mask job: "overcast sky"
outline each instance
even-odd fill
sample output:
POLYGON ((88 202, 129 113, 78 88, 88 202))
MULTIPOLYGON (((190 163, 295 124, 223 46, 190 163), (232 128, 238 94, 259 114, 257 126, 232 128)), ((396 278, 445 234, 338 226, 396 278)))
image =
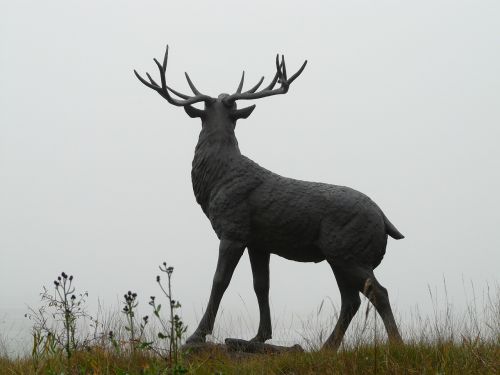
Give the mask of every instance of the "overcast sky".
MULTIPOLYGON (((165 260, 175 267, 174 290, 183 307, 184 320, 193 329, 206 304, 217 257, 218 241, 191 190, 190 167, 201 124, 138 82, 132 69, 157 75, 153 57, 162 58, 166 43, 171 46, 167 80, 175 89, 190 93, 183 74, 187 70, 200 90, 212 96, 235 91, 241 72, 245 68, 248 88, 262 76, 273 78, 275 53, 284 53, 291 73, 307 58, 310 63, 286 95, 256 100, 257 107, 249 119, 239 121, 236 129, 241 151, 262 166, 287 177, 350 186, 370 196, 406 237, 403 241, 389 240, 386 257, 375 273, 388 289, 395 309, 403 316, 417 305, 426 312, 432 309, 427 286, 440 288, 444 277, 454 304, 459 309, 465 302, 463 283, 473 282, 479 290, 498 282, 500 203, 500 3, 496 1, 203 1, 0 1, 0 322, 0 332, 25 311, 25 305, 37 306, 42 285, 49 286, 60 271, 74 274, 77 287, 88 291, 91 307, 100 299, 112 307, 126 290, 137 291, 146 314, 148 296, 159 293, 154 281, 158 264, 165 260)), ((305 318, 327 297, 340 304, 337 286, 328 263, 312 264, 295 263, 273 256, 271 262, 271 301, 273 321, 305 318)), ((248 258, 244 256, 221 303, 225 314, 257 321, 258 313, 248 258)))

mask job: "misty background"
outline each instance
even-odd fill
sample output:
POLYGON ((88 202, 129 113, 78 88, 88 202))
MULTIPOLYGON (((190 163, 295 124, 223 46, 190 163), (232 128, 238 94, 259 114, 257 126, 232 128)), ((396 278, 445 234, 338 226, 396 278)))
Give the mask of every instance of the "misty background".
MULTIPOLYGON (((42 285, 50 286, 61 270, 74 275, 77 291, 89 291, 88 312, 94 313, 98 299, 111 309, 118 309, 121 296, 129 289, 139 293, 141 313, 149 315, 148 296, 160 294, 154 280, 161 262, 174 266, 174 297, 182 302, 182 317, 193 332, 207 302, 218 253, 218 240, 193 196, 190 177, 191 163, 201 124, 141 84, 133 75, 133 69, 158 77, 153 57, 162 59, 166 43, 170 48, 167 82, 178 91, 191 93, 182 73, 188 71, 197 88, 211 96, 235 91, 243 68, 246 72, 246 88, 253 86, 263 74, 268 82, 275 74, 275 53, 285 53, 290 74, 307 58, 310 63, 286 95, 256 100, 257 108, 248 119, 238 121, 236 131, 242 153, 268 169, 287 177, 350 186, 370 196, 406 237, 403 241, 389 240, 386 257, 375 273, 389 291, 394 310, 403 322, 415 306, 425 313, 433 310, 428 288, 441 289, 445 279, 448 296, 457 312, 465 308, 470 285, 480 292, 498 283, 500 202, 500 73, 500 3, 496 1, 216 1, 0 1, 0 334, 14 341, 29 337, 29 324, 23 316, 29 306, 37 307, 42 285)), ((328 263, 295 263, 272 255, 270 294, 273 324, 293 330, 327 298, 340 307, 339 291, 328 263)), ((249 262, 245 254, 222 301, 215 328, 235 337, 239 331, 228 321, 240 317, 250 325, 248 337, 253 337, 259 321, 249 262)))

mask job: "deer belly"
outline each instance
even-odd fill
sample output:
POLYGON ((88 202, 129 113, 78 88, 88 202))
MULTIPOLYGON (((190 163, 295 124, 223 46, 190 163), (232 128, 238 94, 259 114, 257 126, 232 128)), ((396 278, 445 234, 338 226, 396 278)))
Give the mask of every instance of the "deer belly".
POLYGON ((251 232, 251 245, 255 246, 264 250, 288 259, 303 262, 319 262, 326 259, 318 246, 314 245, 317 235, 316 229, 303 227, 292 231, 291 228, 276 227, 271 225, 259 228, 253 225, 251 232))
POLYGON ((312 245, 308 247, 295 246, 285 247, 275 247, 270 249, 271 253, 275 254, 287 259, 296 261, 301 262, 314 262, 316 263, 325 260, 325 257, 317 246, 312 245))

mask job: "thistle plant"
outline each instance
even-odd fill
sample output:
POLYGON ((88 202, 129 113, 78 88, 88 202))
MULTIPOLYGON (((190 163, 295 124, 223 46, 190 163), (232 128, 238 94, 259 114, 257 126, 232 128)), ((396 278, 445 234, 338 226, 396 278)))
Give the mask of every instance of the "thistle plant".
POLYGON ((54 300, 53 303, 59 307, 59 310, 63 310, 63 318, 64 330, 66 335, 65 348, 68 359, 72 353, 72 349, 76 348, 75 336, 76 328, 76 321, 77 317, 75 313, 78 309, 80 303, 76 302, 75 289, 72 285, 73 275, 69 276, 63 271, 59 277, 54 282, 57 294, 59 298, 54 300))
POLYGON ((78 346, 76 331, 78 318, 87 317, 84 307, 85 299, 88 295, 87 292, 77 295, 73 284, 73 276, 62 272, 53 283, 55 288, 53 294, 44 286, 41 295, 41 300, 44 305, 37 310, 30 308, 28 313, 24 315, 34 322, 33 331, 33 355, 38 357, 43 354, 54 353, 62 347, 69 361, 74 351, 78 346), (58 329, 57 325, 62 323, 62 329, 58 329))
POLYGON ((137 294, 130 291, 124 295, 124 306, 122 310, 126 317, 127 324, 124 329, 129 332, 130 337, 128 338, 132 348, 134 348, 135 338, 135 326, 134 322, 135 314, 135 310, 138 306, 138 302, 136 302, 137 294))
MULTIPOLYGON (((137 308, 139 303, 137 299, 137 293, 129 291, 124 295, 124 306, 122 310, 126 317, 127 324, 124 329, 129 332, 129 340, 130 346, 133 352, 137 348, 143 349, 148 347, 152 344, 149 342, 142 342, 143 337, 145 329, 149 321, 149 316, 144 316, 139 324, 139 332, 137 332, 137 325, 135 317, 137 308)), ((112 332, 110 332, 110 339, 112 336, 112 332)))
POLYGON ((159 338, 168 342, 168 357, 169 368, 175 373, 183 373, 187 371, 181 364, 180 352, 179 348, 182 341, 182 338, 187 329, 178 314, 175 314, 175 310, 181 307, 179 301, 173 299, 172 290, 172 276, 174 268, 170 266, 167 267, 167 263, 163 261, 163 264, 159 266, 160 271, 166 274, 167 278, 166 282, 166 286, 162 283, 162 279, 159 275, 156 277, 156 281, 168 301, 169 307, 169 320, 167 321, 161 317, 160 312, 162 305, 157 303, 155 296, 151 296, 149 304, 153 307, 153 312, 161 324, 162 331, 157 333, 159 338))

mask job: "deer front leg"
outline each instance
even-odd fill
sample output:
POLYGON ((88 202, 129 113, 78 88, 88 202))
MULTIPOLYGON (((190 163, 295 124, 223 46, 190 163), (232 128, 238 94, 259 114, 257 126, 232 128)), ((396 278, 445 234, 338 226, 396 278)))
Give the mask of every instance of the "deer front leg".
POLYGON ((264 342, 272 337, 272 330, 270 314, 269 299, 269 288, 270 284, 269 277, 269 269, 270 253, 249 248, 248 250, 253 276, 253 283, 258 302, 260 314, 260 321, 257 335, 250 341, 259 342, 264 342))
POLYGON ((230 282, 234 271, 246 247, 244 243, 223 238, 220 242, 217 266, 213 280, 213 284, 208 304, 205 312, 196 330, 186 341, 186 343, 192 343, 205 342, 206 335, 212 333, 215 319, 221 299, 230 282))

